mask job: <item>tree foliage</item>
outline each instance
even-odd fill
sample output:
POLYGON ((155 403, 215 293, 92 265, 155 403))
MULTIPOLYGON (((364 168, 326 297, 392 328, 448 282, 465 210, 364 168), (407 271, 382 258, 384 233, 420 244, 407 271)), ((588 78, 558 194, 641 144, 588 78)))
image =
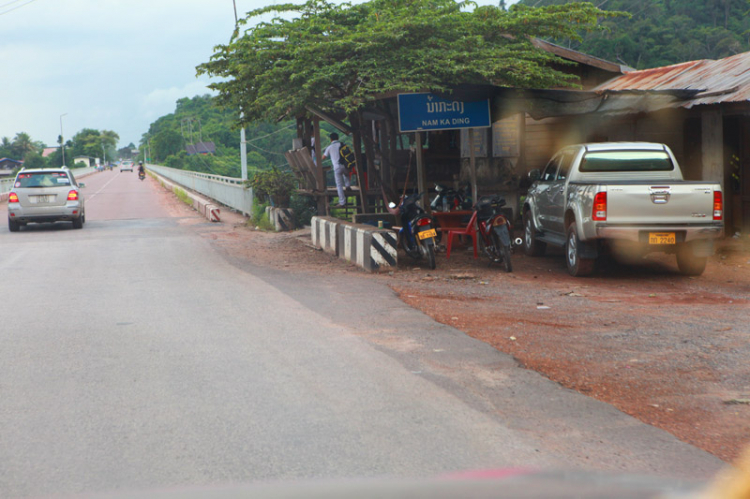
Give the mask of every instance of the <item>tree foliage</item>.
MULTIPOLYGON (((606 29, 585 34, 579 39, 564 37, 549 37, 554 41, 574 49, 609 60, 617 61, 638 69, 658 67, 692 60, 707 59, 719 59, 750 50, 750 18, 748 14, 749 4, 747 0, 610 0, 601 3, 602 9, 625 11, 633 15, 628 19, 601 19, 600 26, 606 29)), ((520 0, 519 4, 545 6, 569 4, 571 0, 520 0)))
MULTIPOLYGON (((94 129, 84 128, 73 136, 71 140, 71 149, 70 151, 71 157, 83 156, 104 159, 106 153, 106 158, 112 158, 116 153, 116 146, 120 136, 115 132, 106 130, 102 131, 94 129)), ((68 153, 66 150, 66 157, 68 153)))
POLYGON ((578 32, 597 28, 597 19, 615 16, 588 3, 575 3, 538 8, 514 6, 508 11, 498 6, 476 7, 472 2, 448 0, 376 0, 355 4, 336 4, 320 0, 310 0, 302 5, 282 4, 251 11, 243 21, 244 32, 237 31, 229 44, 218 46, 210 61, 197 67, 198 73, 222 78, 210 86, 219 92, 219 102, 229 108, 242 110, 244 121, 273 120, 306 112, 305 105, 328 111, 342 110, 350 114, 386 93, 424 91, 447 92, 455 85, 465 83, 484 83, 525 88, 575 84, 570 75, 551 67, 550 62, 561 61, 548 52, 536 49, 528 37, 581 39, 578 32), (251 24, 269 13, 279 16, 269 21, 251 24))
MULTIPOLYGON (((178 99, 174 112, 159 118, 151 124, 147 133, 143 135, 140 146, 150 145, 151 161, 176 168, 234 177, 239 177, 241 173, 240 152, 240 131, 236 126, 238 122, 237 111, 222 108, 216 105, 216 98, 209 95, 178 99), (189 156, 186 151, 186 145, 210 141, 216 145, 216 153, 212 155, 197 155, 189 156)), ((246 131, 248 167, 249 172, 269 169, 273 166, 285 167, 286 161, 283 154, 291 148, 292 140, 296 135, 294 124, 288 121, 280 123, 256 122, 248 125, 246 131)))

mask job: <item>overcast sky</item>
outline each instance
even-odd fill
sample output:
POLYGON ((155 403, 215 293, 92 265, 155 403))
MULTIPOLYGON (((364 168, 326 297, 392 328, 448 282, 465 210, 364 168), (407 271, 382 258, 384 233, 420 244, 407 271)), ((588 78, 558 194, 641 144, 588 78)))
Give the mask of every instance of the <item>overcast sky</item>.
MULTIPOLYGON (((131 143, 137 145, 151 123, 161 116, 173 112, 178 99, 207 93, 208 78, 195 76, 195 66, 209 60, 215 45, 227 43, 234 27, 233 0, 0 0, 0 66, 2 73, 0 92, 0 137, 13 138, 18 132, 26 132, 34 139, 54 147, 62 125, 66 140, 83 128, 116 131, 120 137, 119 148, 131 143)), ((265 5, 288 2, 287 0, 236 0, 238 15, 265 5)), ((493 0, 481 0, 480 4, 498 4, 493 0)))

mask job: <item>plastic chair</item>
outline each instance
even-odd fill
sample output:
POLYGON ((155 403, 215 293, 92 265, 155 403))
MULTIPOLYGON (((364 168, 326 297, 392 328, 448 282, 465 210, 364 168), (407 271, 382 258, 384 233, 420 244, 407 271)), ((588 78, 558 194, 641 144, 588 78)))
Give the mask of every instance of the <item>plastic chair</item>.
POLYGON ((478 258, 477 231, 476 221, 478 212, 475 210, 467 226, 462 229, 450 229, 448 232, 446 257, 449 258, 450 256, 451 249, 454 236, 469 236, 472 238, 474 254, 474 258, 478 258))

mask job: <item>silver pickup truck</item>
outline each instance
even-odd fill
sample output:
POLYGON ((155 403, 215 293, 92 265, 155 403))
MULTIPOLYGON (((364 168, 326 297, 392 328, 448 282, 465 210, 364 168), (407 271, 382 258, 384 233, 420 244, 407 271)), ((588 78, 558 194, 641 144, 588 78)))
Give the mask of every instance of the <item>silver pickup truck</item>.
POLYGON ((664 144, 640 142, 614 142, 572 145, 557 152, 542 171, 536 170, 529 172, 529 178, 533 183, 529 189, 523 205, 525 254, 533 256, 543 256, 547 243, 564 247, 568 272, 575 277, 592 274, 596 260, 604 250, 611 251, 616 257, 630 261, 642 258, 646 253, 657 251, 675 253, 679 270, 685 275, 700 275, 705 269, 707 257, 714 253, 713 240, 723 236, 723 201, 721 187, 718 183, 685 181, 671 150, 664 144))

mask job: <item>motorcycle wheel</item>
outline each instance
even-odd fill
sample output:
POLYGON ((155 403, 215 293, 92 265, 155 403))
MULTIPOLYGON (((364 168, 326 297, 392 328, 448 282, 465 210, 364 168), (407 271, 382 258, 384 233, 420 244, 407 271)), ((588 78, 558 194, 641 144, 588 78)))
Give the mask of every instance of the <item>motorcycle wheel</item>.
POLYGON ((509 273, 512 272, 511 253, 511 249, 510 245, 504 245, 501 241, 499 235, 493 230, 491 234, 491 240, 494 247, 493 247, 490 253, 498 258, 494 261, 499 263, 502 262, 504 270, 509 273))
POLYGON ((430 217, 432 221, 431 225, 433 229, 435 229, 437 234, 435 240, 435 244, 440 244, 440 243, 442 239, 442 230, 440 225, 438 221, 435 217, 430 217))
POLYGON ((509 273, 512 272, 511 254, 511 250, 510 246, 502 246, 501 248, 503 259, 504 270, 509 273))
MULTIPOLYGON (((403 247, 408 256, 412 257, 415 261, 421 259, 422 255, 421 246, 419 243, 415 243, 414 246, 411 246, 408 240, 404 236, 403 243, 403 247)), ((416 234, 414 237, 416 238, 416 234)))
POLYGON ((421 246, 422 252, 427 260, 430 269, 435 270, 436 266, 435 245, 432 239, 427 239, 421 246))

